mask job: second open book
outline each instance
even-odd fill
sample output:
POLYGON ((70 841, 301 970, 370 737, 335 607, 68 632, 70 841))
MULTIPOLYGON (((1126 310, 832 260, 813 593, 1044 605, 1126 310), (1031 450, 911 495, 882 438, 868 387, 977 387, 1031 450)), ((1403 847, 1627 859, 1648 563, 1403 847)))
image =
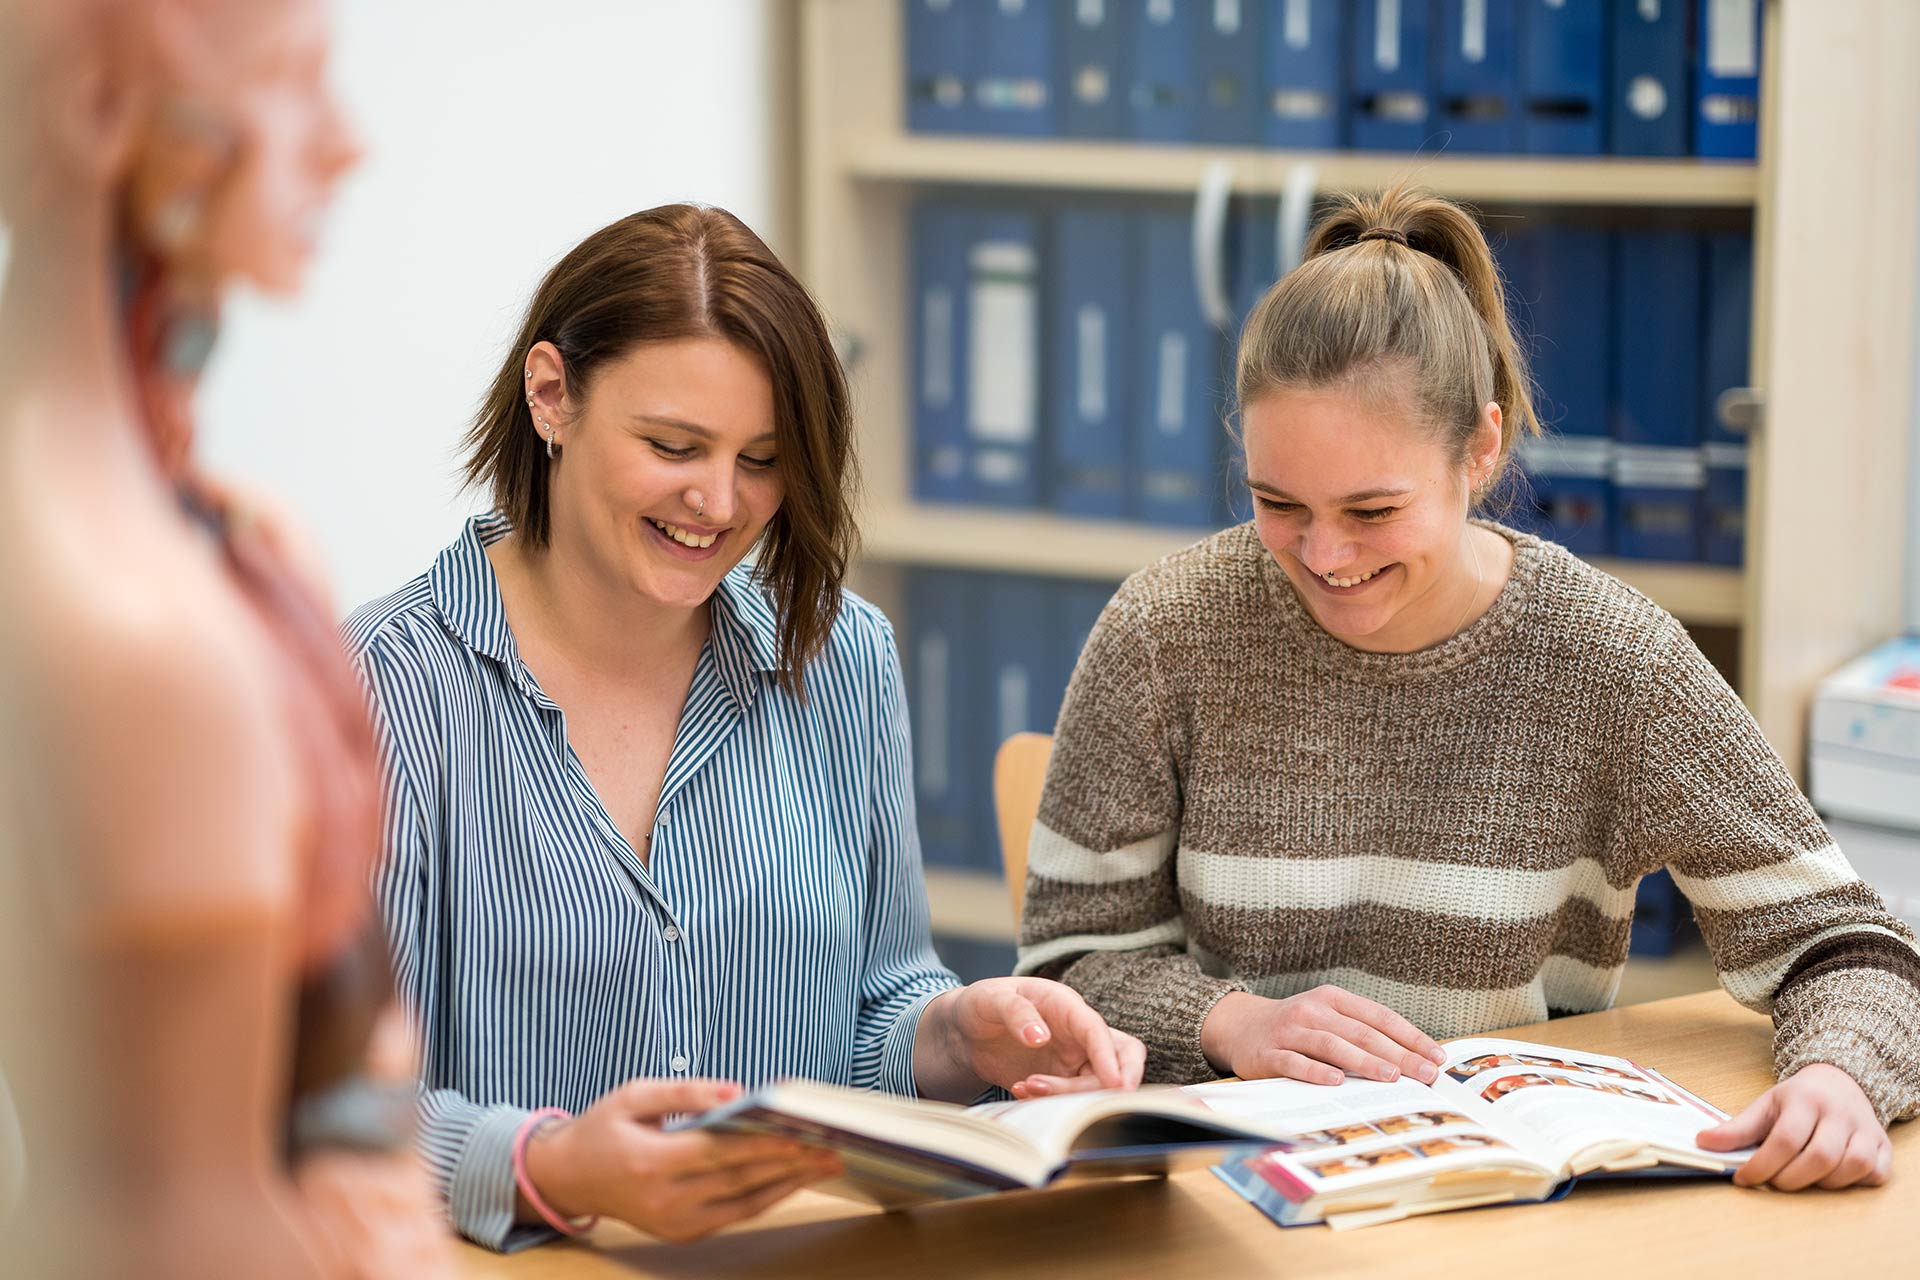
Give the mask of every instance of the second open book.
POLYGON ((1549 1198, 1575 1177, 1729 1173, 1751 1152, 1710 1153, 1695 1144, 1694 1136, 1726 1115, 1653 1070, 1619 1058, 1511 1040, 1479 1038, 1451 1042, 1437 1083, 1349 1081, 1333 1088, 1290 1081, 1230 1081, 1173 1089, 1108 1092, 964 1108, 798 1081, 769 1085, 690 1124, 719 1131, 784 1134, 841 1152, 847 1173, 828 1189, 893 1207, 1045 1185, 1061 1180, 1160 1171, 1214 1161, 1222 1179, 1284 1226, 1326 1221, 1342 1227, 1471 1205, 1549 1198))

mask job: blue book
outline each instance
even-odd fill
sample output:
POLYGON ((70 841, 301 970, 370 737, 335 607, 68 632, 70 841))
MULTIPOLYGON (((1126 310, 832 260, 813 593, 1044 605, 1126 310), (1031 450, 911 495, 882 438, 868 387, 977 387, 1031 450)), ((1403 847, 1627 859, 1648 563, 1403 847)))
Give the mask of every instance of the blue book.
POLYGON ((1607 408, 1611 381, 1612 348, 1608 302, 1612 255, 1609 235, 1598 228, 1571 223, 1513 223, 1499 260, 1508 279, 1516 324, 1523 343, 1531 352, 1536 407, 1548 434, 1522 443, 1520 459, 1530 493, 1531 517, 1523 511, 1520 522, 1580 555, 1606 555, 1613 551, 1612 448, 1607 408))
POLYGON ((1055 619, 1058 630, 1055 640, 1058 670, 1062 673, 1060 680, 1063 697, 1093 628, 1107 604, 1118 589, 1118 583, 1087 582, 1075 581, 1064 584, 1058 594, 1059 607, 1055 619))
POLYGON ((1444 0, 1439 37, 1438 93, 1440 120, 1452 152, 1509 153, 1520 149, 1520 96, 1518 24, 1521 0, 1444 0))
POLYGON ((1226 429, 1222 445, 1224 456, 1217 522, 1225 526, 1252 518, 1251 499, 1246 487, 1245 456, 1239 431, 1240 425, 1235 377, 1239 343, 1250 314, 1277 280, 1277 201, 1253 199, 1231 217, 1228 228, 1229 293, 1235 316, 1234 326, 1221 345, 1216 416, 1226 429))
POLYGON ((977 216, 967 207, 928 200, 915 206, 912 217, 913 295, 911 310, 914 343, 913 476, 915 497, 931 502, 965 502, 971 497, 966 412, 967 327, 964 312, 968 290, 968 255, 977 216))
POLYGON ((1697 0, 1699 17, 1698 58, 1695 69, 1695 153, 1703 157, 1753 159, 1757 154, 1757 137, 1762 29, 1760 0, 1697 0))
POLYGON ((1605 151, 1608 90, 1607 37, 1610 23, 1602 0, 1526 0, 1521 42, 1522 146, 1528 153, 1593 154, 1605 151))
POLYGON ((1224 481, 1218 470, 1222 432, 1216 418, 1220 339, 1202 312, 1196 293, 1191 222, 1186 212, 1142 213, 1140 238, 1142 267, 1138 346, 1132 363, 1137 380, 1134 401, 1136 487, 1134 514, 1151 524, 1211 526, 1224 481))
POLYGON ((1073 515, 1118 519, 1127 515, 1132 487, 1130 412, 1129 344, 1135 314, 1131 287, 1136 259, 1130 215, 1110 207, 1066 206, 1053 217, 1052 284, 1049 293, 1048 491, 1053 509, 1073 515))
POLYGON ((1035 213, 998 209, 982 211, 966 251, 967 293, 964 301, 966 369, 964 393, 969 497, 980 504, 1029 507, 1038 505, 1041 481, 1039 447, 1041 312, 1040 289, 1040 219, 1035 213))
POLYGON ((1216 145, 1252 145, 1260 136, 1263 6, 1255 0, 1200 0, 1195 49, 1197 65, 1195 81, 1199 91, 1194 136, 1195 140, 1216 145))
POLYGON ((1054 94, 1057 66, 1057 22, 1052 0, 984 0, 985 16, 980 69, 975 85, 976 114, 981 132, 1000 135, 1051 136, 1060 132, 1060 111, 1054 94))
POLYGON ((950 570, 914 569, 907 581, 907 637, 905 662, 910 708, 917 818, 924 860, 931 865, 953 867, 982 866, 998 846, 979 825, 982 767, 979 761, 978 709, 984 687, 982 593, 978 576, 950 570))
POLYGON ((1365 149, 1416 151, 1436 132, 1429 36, 1437 13, 1437 0, 1356 0, 1353 13, 1355 24, 1350 50, 1350 139, 1353 146, 1365 149))
POLYGON ((980 127, 974 112, 974 88, 981 66, 986 0, 907 0, 906 31, 907 38, 906 79, 907 120, 909 131, 931 133, 966 133, 980 127))
POLYGON ((1059 595, 1058 583, 1034 577, 998 573, 983 575, 985 678, 973 710, 981 742, 976 752, 980 780, 978 799, 981 828, 991 833, 992 862, 982 869, 1001 870, 997 817, 992 794, 992 764, 1002 743, 1017 733, 1054 731, 1064 686, 1057 655, 1055 618, 1059 595))
POLYGON ((1128 0, 1132 7, 1129 17, 1129 57, 1131 76, 1129 107, 1130 132, 1134 138, 1151 141, 1194 142, 1198 125, 1197 40, 1201 6, 1206 0, 1128 0))
POLYGON ((1064 134, 1075 137, 1118 138, 1128 134, 1127 92, 1129 83, 1126 58, 1128 43, 1125 23, 1131 0, 1071 0, 1063 5, 1063 82, 1056 96, 1061 100, 1064 134))
POLYGON ((1609 126, 1610 152, 1620 155, 1651 156, 1681 156, 1689 153, 1689 126, 1692 109, 1688 39, 1690 14, 1687 0, 1614 0, 1612 11, 1612 57, 1609 126))
POLYGON ((1330 149, 1342 145, 1345 93, 1347 5, 1341 0, 1279 0, 1269 5, 1260 42, 1266 54, 1258 114, 1261 119, 1260 139, 1269 147, 1296 149, 1330 149))
POLYGON ((1616 495, 1616 551, 1624 557, 1687 562, 1699 559, 1704 480, 1699 416, 1702 353, 1701 240, 1696 232, 1674 229, 1632 229, 1619 233, 1614 302, 1614 325, 1617 359, 1613 469, 1616 495))
POLYGON ((1705 286, 1706 338, 1701 416, 1704 427, 1705 496, 1701 545, 1702 559, 1709 563, 1738 566, 1744 560, 1748 446, 1745 435, 1728 430, 1719 417, 1718 401, 1727 390, 1748 385, 1752 282, 1752 237, 1747 231, 1710 233, 1707 237, 1705 286))

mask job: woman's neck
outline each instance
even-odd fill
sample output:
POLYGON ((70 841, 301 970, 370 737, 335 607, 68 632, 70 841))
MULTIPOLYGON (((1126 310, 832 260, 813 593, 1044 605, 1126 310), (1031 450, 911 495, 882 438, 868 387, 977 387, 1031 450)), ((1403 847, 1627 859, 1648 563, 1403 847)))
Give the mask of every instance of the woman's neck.
POLYGON ((1378 653, 1414 653, 1440 645, 1474 624, 1497 600, 1512 570, 1512 546, 1503 536, 1469 523, 1463 528, 1458 555, 1446 576, 1425 597, 1406 609, 1378 634, 1345 642, 1355 648, 1378 653))
POLYGON ((576 673, 600 682, 621 683, 656 672, 663 660, 697 651, 707 638, 710 616, 707 605, 677 610, 643 598, 629 589, 610 587, 585 570, 577 558, 556 554, 551 545, 538 549, 515 533, 488 548, 513 631, 525 657, 529 644, 539 653, 562 660, 576 673))

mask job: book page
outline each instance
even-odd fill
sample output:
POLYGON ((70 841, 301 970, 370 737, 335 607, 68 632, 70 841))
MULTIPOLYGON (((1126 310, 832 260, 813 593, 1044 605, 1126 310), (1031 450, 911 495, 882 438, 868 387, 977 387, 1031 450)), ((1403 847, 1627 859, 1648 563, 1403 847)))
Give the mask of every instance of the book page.
POLYGON ((1700 1130, 1723 1121, 1725 1114, 1659 1074, 1620 1057, 1495 1038, 1472 1038, 1445 1045, 1448 1055, 1436 1090, 1498 1134, 1534 1152, 1552 1166, 1583 1173, 1581 1154, 1606 1145, 1619 1149, 1656 1146, 1694 1163, 1735 1168, 1745 1154, 1707 1152, 1693 1141, 1700 1130))
POLYGON ((1509 1167, 1551 1181, 1552 1171, 1470 1113, 1478 1108, 1458 1107, 1432 1087, 1404 1078, 1389 1084, 1352 1078, 1334 1087, 1289 1080, 1229 1081, 1187 1087, 1186 1091, 1222 1113, 1237 1115, 1291 1135, 1271 1150, 1246 1162, 1248 1168, 1294 1202, 1356 1188, 1489 1167, 1509 1167))

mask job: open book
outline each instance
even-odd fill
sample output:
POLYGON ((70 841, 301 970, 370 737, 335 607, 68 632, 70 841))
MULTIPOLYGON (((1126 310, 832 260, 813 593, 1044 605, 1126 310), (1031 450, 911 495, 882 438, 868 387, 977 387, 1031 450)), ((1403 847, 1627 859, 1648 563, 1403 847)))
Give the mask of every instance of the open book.
POLYGON ((1708 1152, 1695 1144, 1694 1135, 1728 1117, 1657 1072, 1624 1059, 1504 1039, 1474 1038, 1446 1043, 1447 1059, 1435 1084, 1349 1080, 1334 1088, 1289 1081, 1220 1082, 1185 1091, 1222 1112, 1292 1133, 1268 1151, 1228 1161, 1214 1172, 1282 1226, 1326 1221, 1336 1227, 1368 1225, 1421 1213, 1511 1201, 1537 1201, 1563 1194, 1577 1177, 1729 1175, 1753 1152, 1708 1152))

